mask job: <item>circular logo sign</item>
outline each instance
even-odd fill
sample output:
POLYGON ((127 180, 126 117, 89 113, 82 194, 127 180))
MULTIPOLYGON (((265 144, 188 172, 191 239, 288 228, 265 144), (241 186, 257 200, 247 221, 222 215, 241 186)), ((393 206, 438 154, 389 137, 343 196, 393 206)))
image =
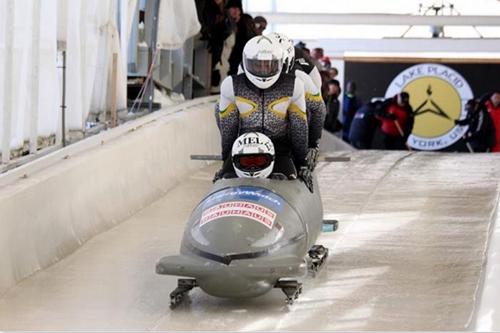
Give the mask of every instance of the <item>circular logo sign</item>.
POLYGON ((464 78, 456 71, 446 66, 438 64, 418 64, 407 69, 399 74, 391 83, 386 92, 385 97, 389 98, 403 91, 409 93, 410 101, 415 117, 415 121, 412 133, 409 137, 407 142, 410 147, 420 150, 439 150, 449 146, 461 139, 467 130, 467 126, 456 126, 454 120, 466 117, 465 103, 473 97, 472 90, 464 78))

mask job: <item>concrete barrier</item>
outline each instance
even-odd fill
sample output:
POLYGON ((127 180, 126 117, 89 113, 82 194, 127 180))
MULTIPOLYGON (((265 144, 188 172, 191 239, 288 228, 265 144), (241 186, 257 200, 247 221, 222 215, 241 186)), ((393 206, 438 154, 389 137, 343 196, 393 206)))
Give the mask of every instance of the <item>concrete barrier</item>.
POLYGON ((191 172, 208 163, 189 160, 189 154, 219 154, 220 139, 213 115, 214 96, 192 101, 157 112, 74 144, 0 176, 0 294, 24 278, 58 261, 74 251, 89 239, 119 223, 157 199, 191 172))

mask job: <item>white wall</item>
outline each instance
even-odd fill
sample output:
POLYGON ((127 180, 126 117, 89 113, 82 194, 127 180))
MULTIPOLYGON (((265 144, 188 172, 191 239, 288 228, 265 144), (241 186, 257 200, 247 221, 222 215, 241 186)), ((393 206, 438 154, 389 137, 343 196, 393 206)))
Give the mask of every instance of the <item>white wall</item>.
POLYGON ((189 154, 219 154, 220 139, 213 114, 213 96, 184 104, 194 106, 182 112, 172 113, 183 109, 183 105, 168 108, 72 145, 45 158, 32 162, 21 169, 0 176, 0 219, 0 294, 22 279, 68 255, 92 237, 114 226, 158 198, 191 172, 207 163, 190 161, 189 154), (37 171, 37 164, 47 164, 51 157, 54 161, 51 166, 37 171), (12 179, 12 173, 17 173, 16 180, 6 185, 5 180, 12 179), (85 146, 90 146, 86 151, 81 151, 85 146), (25 173, 27 178, 18 177, 25 173), (67 155, 66 159, 59 158, 67 155))

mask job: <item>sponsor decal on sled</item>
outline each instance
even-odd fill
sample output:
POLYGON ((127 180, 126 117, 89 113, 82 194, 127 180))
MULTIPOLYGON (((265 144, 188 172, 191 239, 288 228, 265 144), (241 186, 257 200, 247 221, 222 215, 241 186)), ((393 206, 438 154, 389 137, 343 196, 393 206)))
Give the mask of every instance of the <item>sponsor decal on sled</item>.
POLYGON ((210 222, 223 217, 242 217, 250 219, 260 223, 271 229, 276 218, 276 213, 273 211, 261 205, 253 203, 241 201, 232 201, 215 205, 203 211, 200 221, 200 227, 210 222))
POLYGON ((252 186, 238 186, 240 187, 224 189, 213 194, 204 201, 203 208, 204 208, 226 201, 243 201, 241 200, 249 201, 263 205, 274 211, 281 212, 283 205, 283 199, 278 195, 266 189, 252 186))

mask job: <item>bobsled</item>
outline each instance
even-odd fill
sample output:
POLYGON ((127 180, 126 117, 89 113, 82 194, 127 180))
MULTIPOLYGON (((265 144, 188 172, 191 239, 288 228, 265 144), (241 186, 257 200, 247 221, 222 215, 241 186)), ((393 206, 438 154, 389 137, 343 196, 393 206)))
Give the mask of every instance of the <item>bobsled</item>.
POLYGON ((232 157, 225 162, 211 190, 194 209, 187 222, 180 248, 180 254, 161 258, 156 267, 156 273, 186 277, 178 280, 178 287, 170 294, 172 307, 176 306, 192 288, 199 287, 210 295, 229 298, 244 298, 260 296, 275 288, 281 288, 285 294, 287 303, 292 304, 302 290, 302 284, 298 280, 306 275, 308 271, 317 272, 328 257, 328 248, 314 244, 324 224, 335 224, 336 221, 323 221, 323 210, 318 184, 312 167, 297 172, 291 158, 285 154, 275 155, 274 145, 268 137, 258 131, 242 134, 233 144, 232 157))
POLYGON ((179 255, 167 256, 160 259, 156 267, 156 272, 160 274, 189 277, 178 281, 178 287, 171 294, 171 307, 176 306, 192 288, 199 287, 208 294, 219 297, 234 298, 256 297, 265 294, 273 288, 281 288, 285 294, 287 303, 291 305, 302 291, 302 285, 297 279, 305 276, 309 270, 315 272, 321 267, 328 255, 328 249, 314 244, 324 225, 333 221, 323 221, 323 209, 316 177, 313 175, 315 191, 311 192, 301 180, 262 179, 232 178, 219 180, 193 211, 186 226, 182 241, 179 255))

